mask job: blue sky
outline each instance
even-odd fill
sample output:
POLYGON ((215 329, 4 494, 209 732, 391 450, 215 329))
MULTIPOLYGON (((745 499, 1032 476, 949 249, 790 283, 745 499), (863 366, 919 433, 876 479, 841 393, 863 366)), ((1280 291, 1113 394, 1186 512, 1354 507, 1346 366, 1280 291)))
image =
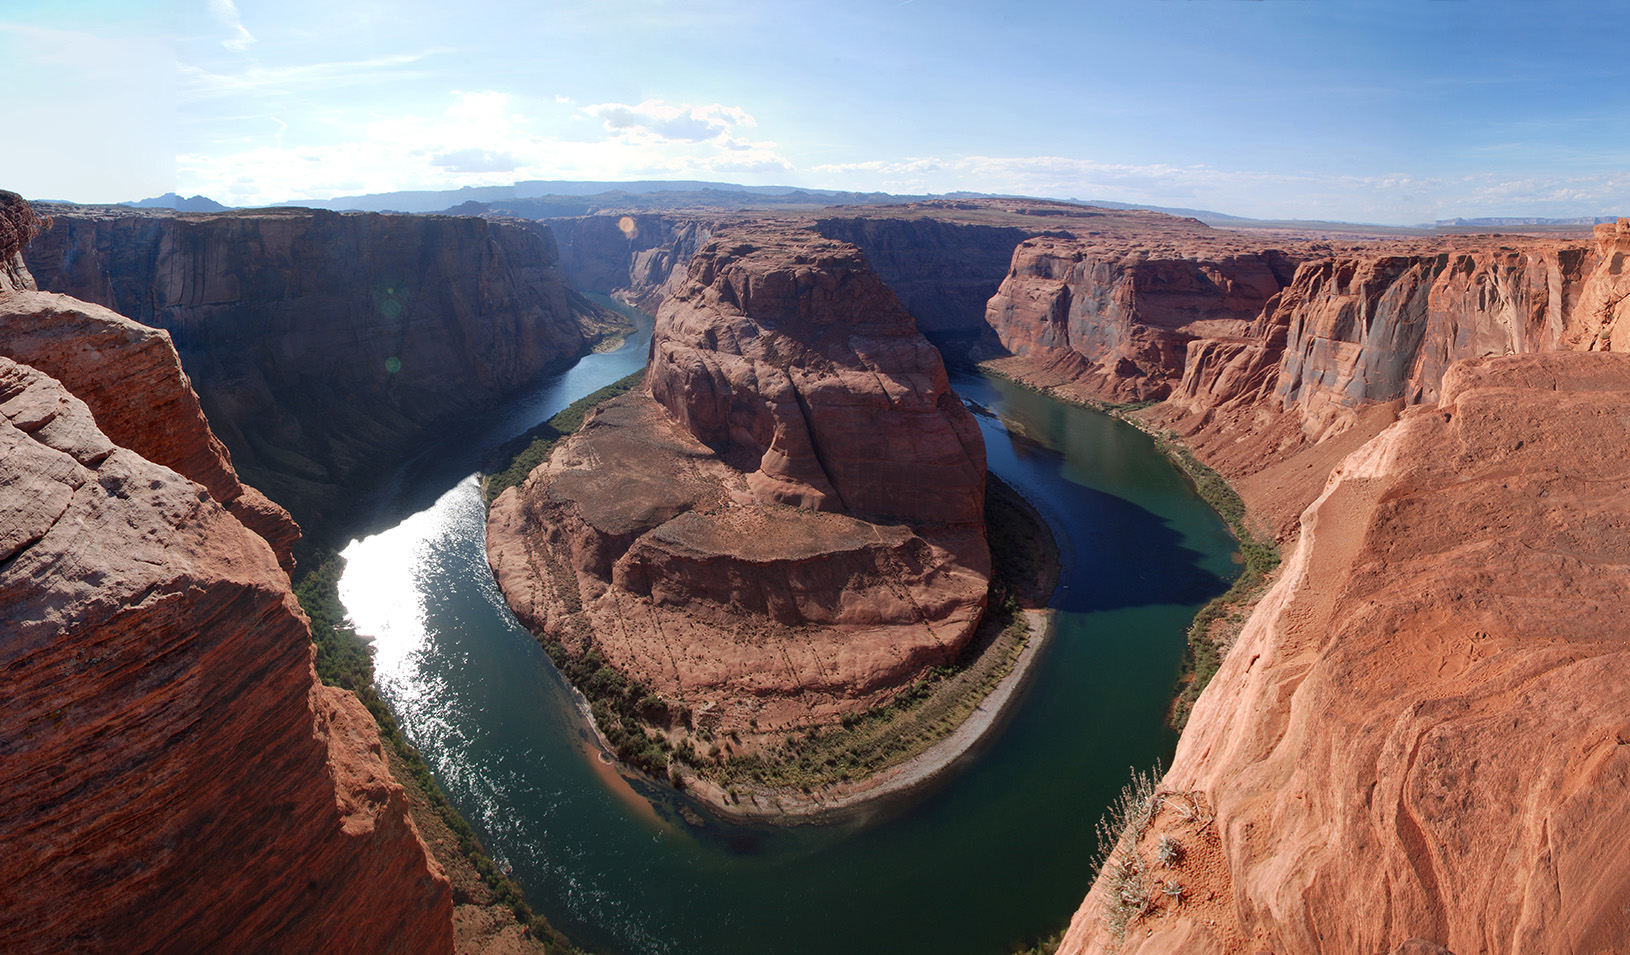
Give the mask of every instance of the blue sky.
POLYGON ((921 0, 811 2, 400 0, 0 0, 0 79, 7 89, 9 144, 0 161, 0 185, 31 197, 115 202, 175 191, 241 204, 395 190, 502 184, 517 180, 686 178, 912 193, 967 190, 1199 207, 1243 215, 1413 224, 1447 216, 1630 214, 1630 4, 1591 1, 1083 0, 1023 4, 921 0))

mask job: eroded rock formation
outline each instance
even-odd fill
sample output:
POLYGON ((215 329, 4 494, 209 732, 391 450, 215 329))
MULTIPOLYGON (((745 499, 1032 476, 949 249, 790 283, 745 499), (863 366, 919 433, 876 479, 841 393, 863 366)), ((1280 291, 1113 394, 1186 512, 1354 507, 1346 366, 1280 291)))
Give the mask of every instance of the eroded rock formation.
POLYGON ((0 296, 0 354, 52 375, 90 408, 100 430, 112 441, 205 487, 211 497, 271 544, 286 572, 293 569, 293 546, 300 536, 299 528, 282 508, 239 481, 225 448, 211 431, 167 333, 140 324, 101 307, 58 294, 29 292, 0 296))
MULTIPOLYGON (((1460 361, 1435 382, 1436 403, 1420 405, 1344 461, 1304 518, 1300 543, 1194 711, 1162 790, 1196 794, 1216 815, 1202 833, 1165 811, 1142 839, 1155 909, 1130 924, 1121 952, 1408 952, 1608 952, 1630 945, 1630 872, 1609 859, 1630 833, 1630 723, 1622 702, 1630 695, 1630 493, 1630 355, 1557 353, 1460 361), (1195 862, 1161 869, 1153 856, 1160 835, 1182 831, 1195 862), (1158 890, 1168 880, 1182 884, 1184 900, 1176 903, 1158 890)), ((1096 915, 1113 890, 1103 879, 1080 911, 1062 952, 1113 950, 1096 915)))
POLYGON ((452 892, 408 819, 404 792, 390 777, 371 715, 353 695, 317 684, 308 627, 273 548, 215 494, 249 497, 199 416, 165 335, 61 296, 0 292, 0 343, 54 370, 0 356, 0 699, 0 787, 7 807, 0 821, 0 948, 9 951, 222 951, 451 952, 452 892), (133 392, 122 399, 98 390, 98 372, 133 392), (122 444, 120 435, 170 461, 161 464, 122 444))
POLYGON ((1187 344, 1198 339, 1240 337, 1293 275, 1298 257, 1174 218, 1166 235, 1097 238, 1041 237, 1025 241, 1015 250, 1010 272, 988 305, 986 321, 1028 376, 1107 400, 1126 401, 1165 398, 1184 374, 1187 344))
POLYGON ((489 513, 488 558, 511 606, 533 631, 561 638, 575 655, 595 650, 612 666, 729 731, 752 735, 818 723, 867 708, 936 663, 950 662, 970 638, 984 605, 990 565, 983 533, 984 448, 976 424, 949 388, 940 357, 855 248, 802 230, 763 226, 716 236, 690 259, 686 277, 659 311, 647 376, 649 388, 604 405, 521 486, 501 495, 489 513))
POLYGON ((560 274, 555 244, 547 228, 529 222, 458 217, 330 213, 300 209, 182 215, 96 207, 56 206, 53 225, 30 245, 25 257, 40 287, 97 303, 170 334, 207 416, 245 477, 308 524, 328 518, 361 476, 397 457, 430 429, 484 411, 549 369, 580 356, 603 330, 607 315, 574 292, 560 274))

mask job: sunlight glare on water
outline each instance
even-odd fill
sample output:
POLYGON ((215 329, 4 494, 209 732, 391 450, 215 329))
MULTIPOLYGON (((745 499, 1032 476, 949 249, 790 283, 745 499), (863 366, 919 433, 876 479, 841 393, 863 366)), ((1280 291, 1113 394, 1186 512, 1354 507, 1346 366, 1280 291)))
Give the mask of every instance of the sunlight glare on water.
POLYGON ((341 553, 347 564, 338 586, 340 598, 357 633, 373 642, 376 682, 391 689, 387 696, 398 706, 411 708, 420 697, 412 690, 423 685, 421 666, 428 636, 425 593, 432 590, 437 576, 444 572, 442 552, 450 539, 484 520, 476 478, 472 475, 442 495, 430 509, 414 514, 388 530, 352 542, 341 553))

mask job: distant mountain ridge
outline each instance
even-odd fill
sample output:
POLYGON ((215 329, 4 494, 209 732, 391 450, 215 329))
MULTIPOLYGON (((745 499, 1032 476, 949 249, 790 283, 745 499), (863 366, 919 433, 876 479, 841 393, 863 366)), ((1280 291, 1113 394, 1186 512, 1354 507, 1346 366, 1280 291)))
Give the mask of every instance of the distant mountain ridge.
POLYGON ((167 208, 182 212, 209 212, 224 211, 231 208, 200 194, 184 198, 173 192, 168 192, 161 196, 120 204, 135 208, 167 208))
MULTIPOLYGON (((468 186, 456 189, 400 191, 277 202, 273 207, 298 207, 345 211, 478 215, 489 212, 536 219, 580 216, 611 212, 692 209, 735 209, 798 206, 894 205, 933 199, 1047 198, 961 191, 937 195, 899 195, 880 192, 857 192, 785 185, 754 186, 703 180, 636 180, 632 181, 528 180, 500 186, 468 186)), ((1407 235, 1482 230, 1556 231, 1615 222, 1616 216, 1604 215, 1563 218, 1529 217, 1454 217, 1408 227, 1312 219, 1257 219, 1203 209, 1097 199, 1066 198, 1053 201, 1118 210, 1145 210, 1194 219, 1217 228, 1297 230, 1407 235)), ((120 204, 132 208, 166 208, 181 212, 217 212, 233 208, 201 195, 183 198, 172 191, 162 196, 120 204)))

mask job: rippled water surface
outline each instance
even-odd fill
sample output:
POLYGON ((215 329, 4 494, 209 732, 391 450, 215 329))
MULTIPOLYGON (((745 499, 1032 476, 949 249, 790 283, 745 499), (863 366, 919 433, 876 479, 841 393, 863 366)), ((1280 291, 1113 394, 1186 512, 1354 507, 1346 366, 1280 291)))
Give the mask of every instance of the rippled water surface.
POLYGON ((648 331, 617 352, 593 356, 488 419, 472 423, 404 468, 371 497, 358 520, 370 528, 348 546, 340 596, 359 631, 376 639, 378 688, 452 800, 541 911, 582 945, 617 953, 997 953, 1055 930, 1067 920, 1087 888, 1094 822, 1127 777, 1127 769, 1166 757, 1176 739, 1162 723, 1189 618, 1235 572, 1230 535, 1144 435, 1118 422, 995 380, 961 376, 953 384, 980 412, 991 468, 1033 500, 1052 523, 1065 555, 1057 635, 1040 660, 1038 675, 1004 727, 937 790, 861 821, 781 830, 684 824, 666 792, 638 792, 595 758, 562 679, 506 607, 484 562, 484 514, 473 473, 481 454, 589 392, 638 368, 645 358, 648 331))

